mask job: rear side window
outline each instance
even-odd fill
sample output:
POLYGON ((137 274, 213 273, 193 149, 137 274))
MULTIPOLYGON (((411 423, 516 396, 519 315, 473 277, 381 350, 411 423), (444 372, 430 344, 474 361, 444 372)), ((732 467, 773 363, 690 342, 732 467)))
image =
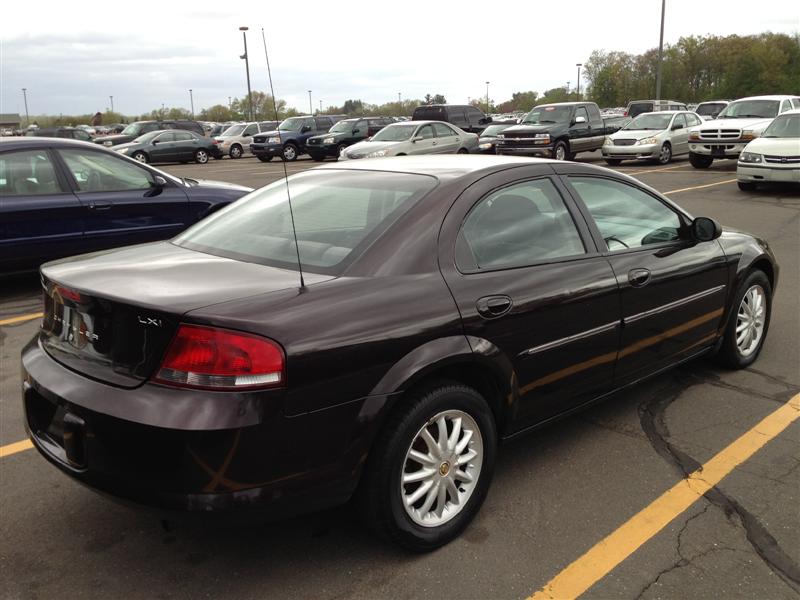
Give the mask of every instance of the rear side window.
POLYGON ((463 272, 499 269, 524 266, 559 258, 584 254, 585 250, 577 229, 559 193, 549 179, 540 179, 516 184, 493 192, 474 206, 465 220, 457 242, 456 260, 458 268, 463 272))
POLYGON ((470 124, 470 126, 474 127, 482 125, 482 122, 485 117, 478 109, 469 106, 466 110, 468 116, 468 120, 470 124))
POLYGON ((333 124, 329 118, 316 118, 316 125, 318 130, 323 130, 327 131, 331 128, 333 124))
POLYGON ((291 177, 291 199, 298 242, 295 246, 286 194, 286 181, 279 181, 256 191, 191 228, 174 240, 176 244, 199 251, 244 261, 292 269, 297 269, 297 249, 304 269, 320 273, 337 274, 416 202, 437 185, 434 177, 404 173, 341 171, 336 172, 310 171, 291 177))
POLYGON ((446 112, 443 107, 434 107, 422 106, 415 109, 413 115, 413 120, 448 120, 446 112))
POLYGON ((470 124, 465 114, 464 108, 460 107, 450 107, 448 111, 448 118, 442 119, 451 123, 463 129, 466 129, 470 127, 470 124))
POLYGON ((441 138, 448 137, 452 137, 456 135, 455 131, 450 127, 441 123, 434 123, 433 126, 437 137, 441 138))
POLYGON ((34 196, 59 193, 63 191, 58 182, 55 171, 48 154, 42 150, 36 151, 12 152, 0 154, 0 197, 11 196, 34 196))

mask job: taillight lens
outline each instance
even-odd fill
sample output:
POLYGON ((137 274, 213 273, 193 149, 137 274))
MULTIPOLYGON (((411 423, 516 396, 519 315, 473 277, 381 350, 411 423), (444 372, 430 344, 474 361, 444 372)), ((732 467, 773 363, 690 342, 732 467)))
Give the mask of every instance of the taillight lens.
POLYGON ((278 387, 285 383, 285 360, 283 350, 276 342, 259 336, 216 328, 182 324, 179 328, 163 360, 155 379, 159 382, 181 387, 222 390, 239 390, 253 388, 278 387))

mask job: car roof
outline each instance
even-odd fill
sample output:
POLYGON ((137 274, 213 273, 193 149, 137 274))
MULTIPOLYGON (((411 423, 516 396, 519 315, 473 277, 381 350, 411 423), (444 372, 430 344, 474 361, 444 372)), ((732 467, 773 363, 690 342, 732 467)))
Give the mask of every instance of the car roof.
POLYGON ((639 100, 633 100, 629 101, 629 104, 643 102, 648 102, 673 103, 684 104, 684 102, 675 100, 663 99, 658 100, 652 99, 641 99, 639 100))
POLYGON ((763 95, 761 96, 755 96, 739 98, 734 101, 757 100, 774 100, 779 101, 789 99, 789 100, 799 97, 795 95, 763 95))
POLYGON ((777 116, 780 116, 792 114, 792 115, 796 114, 800 114, 800 109, 792 109, 782 113, 779 115, 777 116))
POLYGON ((703 101, 697 104, 697 106, 699 106, 703 104, 716 103, 729 103, 732 101, 728 100, 722 99, 720 100, 713 100, 703 101))
POLYGON ((110 151, 101 145, 91 142, 76 140, 69 138, 38 136, 17 136, 15 137, 0 137, 0 150, 10 150, 25 149, 31 146, 52 146, 54 145, 80 147, 89 147, 94 149, 110 151))

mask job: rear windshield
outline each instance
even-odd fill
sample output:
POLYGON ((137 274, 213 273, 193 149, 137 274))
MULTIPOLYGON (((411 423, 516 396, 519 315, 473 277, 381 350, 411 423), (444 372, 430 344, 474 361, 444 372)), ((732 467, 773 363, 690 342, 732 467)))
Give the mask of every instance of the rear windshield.
MULTIPOLYGON (((289 179, 292 206, 302 268, 311 272, 337 275, 400 216, 438 184, 434 177, 403 173, 329 170, 304 172, 293 176, 289 179)), ((252 193, 194 226, 173 240, 177 245, 198 251, 243 261, 297 270, 297 255, 287 197, 286 180, 280 180, 252 193)))
POLYGON ((628 110, 628 117, 635 117, 641 114, 649 112, 653 112, 654 108, 652 102, 640 102, 636 103, 632 103, 628 110))
POLYGON ((413 111, 413 120, 446 120, 446 110, 442 107, 419 107, 413 111))
POLYGON ((727 104, 721 103, 703 103, 698 106, 695 112, 702 116, 713 116, 719 113, 727 104))

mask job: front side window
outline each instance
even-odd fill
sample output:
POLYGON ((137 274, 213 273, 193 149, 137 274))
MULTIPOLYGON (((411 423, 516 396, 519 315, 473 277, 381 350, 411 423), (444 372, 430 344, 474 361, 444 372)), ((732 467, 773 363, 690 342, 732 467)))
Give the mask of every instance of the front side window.
MULTIPOLYGON (((332 172, 311 171, 291 176, 291 199, 300 257, 304 270, 338 275, 346 265, 417 201, 437 185, 437 179, 427 176, 402 173, 346 171, 332 172)), ((297 254, 286 192, 287 182, 281 180, 258 190, 194 226, 174 240, 176 244, 194 250, 244 261, 291 269, 297 269, 297 254)))
POLYGON ((416 137, 420 137, 424 139, 429 139, 434 137, 433 127, 429 124, 420 127, 416 134, 416 137))
POLYGON ((121 158, 105 152, 99 152, 69 149, 64 149, 58 151, 72 174, 81 192, 103 192, 133 190, 146 190, 152 187, 154 183, 153 177, 149 171, 121 158))
POLYGON ((538 179, 517 184, 494 191, 474 206, 465 220, 457 242, 457 265, 462 272, 478 270, 491 270, 525 266, 559 258, 584 254, 585 250, 577 229, 558 191, 549 179, 538 179))
POLYGON ((190 141, 195 139, 195 136, 191 133, 187 131, 179 131, 174 134, 175 141, 190 141))
POLYGON ((684 116, 685 115, 679 114, 675 116, 675 117, 672 124, 673 127, 677 127, 680 129, 682 129, 686 127, 686 120, 684 116))
POLYGON ((579 117, 583 117, 585 123, 589 124, 588 123, 589 121, 588 114, 587 110, 583 107, 577 107, 575 112, 575 116, 576 120, 579 117))
POLYGON ((9 196, 33 196, 59 193, 63 192, 58 182, 54 168, 47 153, 41 149, 36 151, 12 152, 0 154, 0 197, 9 196))
POLYGON ((258 128, 257 124, 250 124, 245 128, 243 134, 241 134, 245 137, 250 137, 258 133, 258 128))
POLYGON ((629 184, 613 180, 592 177, 570 176, 569 181, 575 189, 594 220, 609 250, 615 251, 680 240, 681 221, 677 213, 653 196, 629 184))

